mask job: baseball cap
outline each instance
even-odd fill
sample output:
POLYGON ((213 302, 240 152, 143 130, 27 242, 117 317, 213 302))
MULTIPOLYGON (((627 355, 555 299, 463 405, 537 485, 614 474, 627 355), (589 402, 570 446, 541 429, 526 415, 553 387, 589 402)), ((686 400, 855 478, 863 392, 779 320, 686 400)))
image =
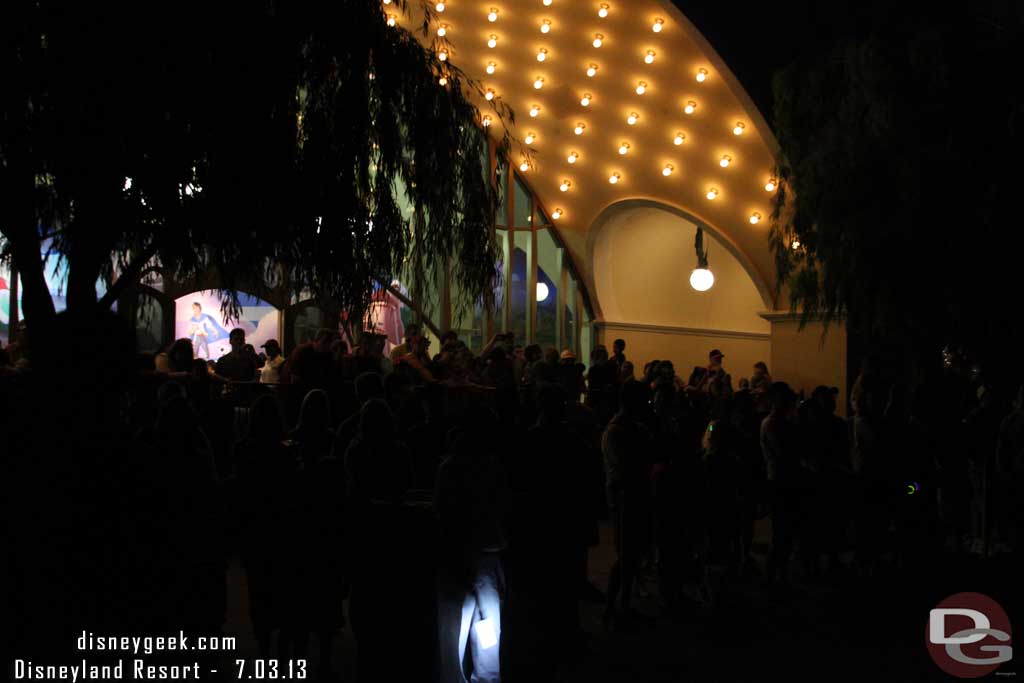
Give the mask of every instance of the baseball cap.
POLYGON ((280 343, 275 339, 269 339, 264 343, 259 346, 262 348, 276 348, 280 349, 280 343))
POLYGON ((718 349, 713 349, 709 354, 709 358, 713 358, 718 357, 724 358, 724 354, 718 349))

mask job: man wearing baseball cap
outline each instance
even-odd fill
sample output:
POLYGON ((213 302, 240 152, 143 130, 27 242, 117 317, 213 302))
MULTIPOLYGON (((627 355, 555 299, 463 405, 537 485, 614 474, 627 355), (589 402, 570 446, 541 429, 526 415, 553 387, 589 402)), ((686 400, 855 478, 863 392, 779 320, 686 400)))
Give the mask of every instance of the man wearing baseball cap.
POLYGON ((280 371, 285 361, 279 342, 275 339, 271 339, 261 345, 266 354, 266 360, 260 372, 260 382, 266 384, 275 384, 280 383, 280 371))

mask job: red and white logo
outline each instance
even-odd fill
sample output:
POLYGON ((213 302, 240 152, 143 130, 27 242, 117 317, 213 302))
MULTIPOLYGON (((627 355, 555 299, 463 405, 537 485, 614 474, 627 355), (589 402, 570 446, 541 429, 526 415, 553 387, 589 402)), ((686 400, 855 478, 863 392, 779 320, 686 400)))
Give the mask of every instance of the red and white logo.
POLYGON ((1002 664, 1012 659, 1010 619, 1000 605, 989 597, 979 593, 963 592, 946 598, 936 608, 931 610, 926 628, 926 644, 930 655, 937 665, 948 674, 961 678, 978 678, 992 673, 1002 664))

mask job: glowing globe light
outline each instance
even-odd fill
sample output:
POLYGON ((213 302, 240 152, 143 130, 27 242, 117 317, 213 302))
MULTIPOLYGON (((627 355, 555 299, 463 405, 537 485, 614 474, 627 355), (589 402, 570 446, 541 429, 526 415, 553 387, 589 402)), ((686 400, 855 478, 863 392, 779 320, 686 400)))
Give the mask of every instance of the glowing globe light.
POLYGON ((541 302, 545 301, 548 297, 550 292, 549 288, 546 284, 542 282, 538 282, 536 289, 536 298, 537 302, 541 302))
POLYGON ((627 124, 632 126, 636 124, 639 119, 639 114, 632 112, 627 118, 627 124))
POLYGON ((489 22, 496 22, 498 17, 498 10, 495 8, 491 8, 489 12, 487 17, 489 22))
POLYGON ((609 13, 609 5, 606 3, 602 3, 598 11, 598 16, 601 18, 606 18, 609 13))
POLYGON ((438 54, 438 59, 443 62, 448 60, 448 54, 446 50, 441 50, 438 54))
POLYGON ((559 187, 560 191, 563 192, 567 192, 571 186, 571 182, 568 180, 563 180, 559 187))
POLYGON ((393 27, 395 26, 397 22, 397 17, 393 14, 388 14, 387 17, 387 22, 386 22, 388 26, 393 27))
POLYGON ((647 83, 641 80, 636 87, 635 91, 637 95, 643 95, 646 91, 647 87, 647 83))
POLYGON ((702 83, 706 81, 708 75, 708 71, 704 68, 699 68, 696 77, 697 82, 702 83))
POLYGON ((529 111, 529 116, 536 118, 538 115, 539 117, 540 109, 539 105, 532 105, 529 111))
POLYGON ((674 171, 674 166, 671 164, 666 164, 662 171, 663 176, 669 177, 674 171))
POLYGON ((609 183, 612 184, 617 184, 621 178, 620 174, 616 172, 617 173, 612 173, 610 177, 609 178, 609 183))
POLYGON ((544 78, 539 76, 534 79, 533 85, 534 89, 540 90, 543 86, 544 82, 544 78))
POLYGON ((664 25, 664 20, 658 17, 654 22, 652 26, 652 31, 656 33, 660 33, 663 29, 664 25))
POLYGON ((600 48, 603 44, 604 35, 599 33, 595 35, 592 45, 593 44, 593 48, 600 48))
POLYGON ((717 197, 719 193, 717 188, 712 188, 707 191, 706 198, 709 200, 713 200, 717 197))
POLYGON ((527 172, 529 168, 529 163, 525 160, 523 160, 520 165, 519 167, 521 172, 527 172))
POLYGON ((618 151, 620 155, 625 155, 629 152, 630 147, 629 143, 624 142, 619 145, 618 151))
POLYGON ((546 6, 551 6, 553 1, 554 0, 542 0, 543 5, 546 6))
POLYGON ((586 75, 591 78, 595 76, 598 69, 598 65, 591 63, 588 67, 586 71, 586 75))
POLYGON ((574 164, 579 158, 578 152, 572 151, 567 158, 567 162, 570 164, 574 164))
POLYGON ((584 123, 580 122, 576 124, 574 130, 574 134, 578 136, 583 134, 586 127, 584 123))
POLYGON ((447 24, 441 24, 437 30, 437 34, 439 37, 443 37, 447 34, 448 28, 449 28, 447 24))
POLYGON ((733 129, 733 134, 737 136, 742 135, 745 129, 745 124, 741 122, 737 122, 733 129))
POLYGON ((496 47, 497 43, 497 37, 495 34, 491 34, 487 42, 487 46, 492 49, 496 47))
POLYGON ((486 69, 486 73, 490 75, 494 74, 497 66, 495 62, 492 61, 487 63, 486 69))
POLYGON ((536 58, 538 62, 543 62, 547 59, 548 50, 542 47, 537 53, 536 58))
POLYGON ((731 164, 732 158, 730 155, 724 155, 721 159, 719 163, 722 168, 726 168, 731 164))
POLYGON ((689 279, 690 284, 693 289, 702 292, 707 291, 714 285, 714 275, 709 269, 703 268, 695 268, 692 272, 689 279))
POLYGON ((678 132, 675 136, 673 140, 674 145, 678 146, 682 145, 685 139, 685 135, 681 132, 678 132))
POLYGON ((758 212, 754 212, 749 219, 750 224, 756 224, 760 222, 762 215, 758 212))
POLYGON ((536 139, 536 134, 532 132, 529 132, 524 139, 524 141, 527 145, 531 145, 536 139))
POLYGON ((580 101, 581 106, 585 107, 589 106, 592 100, 592 97, 590 93, 585 93, 580 101))
POLYGON ((494 90, 489 88, 490 89, 487 89, 484 96, 487 101, 491 101, 495 98, 495 94, 494 90))
POLYGON ((552 212, 551 216, 553 220, 557 220, 561 218, 563 214, 563 213, 562 209, 558 208, 557 208, 552 212))
POLYGON ((776 179, 772 178, 767 181, 764 189, 769 192, 775 191, 777 183, 776 179))
POLYGON ((684 113, 688 115, 692 115, 695 111, 697 104, 695 101, 688 101, 684 108, 684 113))
POLYGON ((654 62, 656 54, 654 50, 648 50, 644 58, 645 63, 650 64, 654 62))
POLYGON ((490 115, 485 115, 482 120, 482 123, 484 127, 488 127, 492 124, 492 119, 490 115))
POLYGON ((550 32, 552 23, 550 20, 544 19, 540 27, 541 34, 546 34, 550 32))
POLYGON ((437 12, 444 12, 445 8, 445 3, 443 2, 440 2, 436 3, 435 8, 437 12))

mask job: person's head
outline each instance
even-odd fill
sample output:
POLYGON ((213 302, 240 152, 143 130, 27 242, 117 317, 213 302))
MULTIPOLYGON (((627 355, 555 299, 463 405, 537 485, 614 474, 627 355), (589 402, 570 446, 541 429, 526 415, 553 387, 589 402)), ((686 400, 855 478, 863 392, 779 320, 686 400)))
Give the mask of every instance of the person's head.
POLYGON ((620 392, 620 400, 621 412, 626 415, 634 416, 638 416, 643 414, 647 407, 650 399, 650 390, 648 385, 642 382, 630 381, 622 384, 620 392))
POLYGON ((764 375, 768 374, 768 370, 767 366, 763 361, 759 361, 754 364, 754 369, 755 375, 764 375))
POLYGON ((739 391, 748 391, 750 388, 750 382, 748 378, 739 378, 739 391))
POLYGON ((540 346, 536 344, 531 344, 526 347, 524 351, 524 359, 529 363, 533 363, 539 361, 542 357, 542 350, 540 346))
POLYGON ((256 355, 255 347, 251 344, 246 343, 243 347, 243 351, 246 355, 255 357, 256 355))
POLYGON ((836 397, 838 393, 838 388, 819 385, 811 392, 811 399, 817 403, 821 408, 824 414, 829 415, 834 414, 836 410, 836 397))
POLYGON ((241 352, 245 345, 245 331, 241 328, 233 328, 229 334, 229 342, 233 352, 241 352))
POLYGON ((790 414, 795 406, 796 400, 796 396, 790 387, 787 382, 773 382, 769 388, 768 395, 771 401, 772 409, 772 413, 776 415, 786 416, 790 414))
POLYGON ((415 341, 421 334, 421 330, 419 325, 413 323, 405 327, 404 334, 404 341, 411 346, 411 343, 415 341))
POLYGON ((559 360, 559 353, 555 347, 549 347, 544 350, 544 361, 549 364, 553 365, 557 365, 559 360))
POLYGON ((268 358, 273 359, 281 355, 282 351, 279 342, 275 339, 271 339, 260 346, 265 350, 265 351, 268 358))
POLYGON ((444 350, 450 348, 459 341, 458 334, 453 330, 448 330, 442 334, 440 341, 441 349, 444 350))
POLYGON ((338 336, 337 332, 328 328, 320 328, 317 332, 314 341, 314 345, 318 351, 329 354, 331 345, 338 336))
POLYGON ((201 314, 202 308, 201 304, 198 302, 194 302, 192 305, 192 310, 195 317, 201 314))
POLYGON ((608 360, 609 357, 607 349, 604 345, 597 345, 592 350, 590 356, 590 363, 591 367, 604 363, 608 360))
POLYGON ((384 389, 383 380, 380 374, 376 372, 364 372, 355 378, 354 385, 356 396, 360 404, 364 404, 371 400, 384 398, 384 389))
POLYGON ((563 365, 576 365, 576 356, 574 352, 569 349, 564 349, 561 353, 559 357, 559 363, 563 365))
POLYGON ((418 356, 425 356, 428 354, 431 341, 429 337, 425 335, 418 335, 412 340, 411 347, 411 351, 418 356))
POLYGON ((307 393, 302 402, 298 422, 298 426, 305 429, 325 430, 331 426, 331 411, 329 397, 325 391, 318 389, 314 389, 307 393))
POLYGON ((709 365, 716 368, 722 366, 724 355, 719 349, 714 349, 709 352, 709 365))
POLYGON ((613 354, 620 354, 624 352, 626 345, 625 341, 622 338, 613 340, 613 354))
POLYGON ((622 365, 620 371, 620 381, 625 381, 635 379, 635 371, 634 364, 630 361, 625 361, 622 365))
POLYGON ((168 366, 168 370, 172 372, 185 372, 189 371, 194 355, 193 345, 190 339, 186 338, 181 338, 172 343, 167 352, 168 366))

